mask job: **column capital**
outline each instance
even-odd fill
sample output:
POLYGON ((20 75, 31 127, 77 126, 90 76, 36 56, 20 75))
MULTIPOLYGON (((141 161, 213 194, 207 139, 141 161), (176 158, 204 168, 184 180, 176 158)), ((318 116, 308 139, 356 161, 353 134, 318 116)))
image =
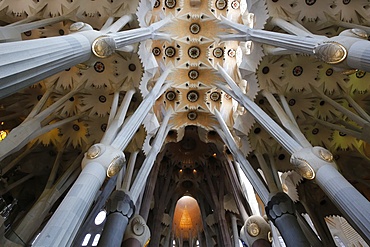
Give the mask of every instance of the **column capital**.
POLYGON ((275 221, 282 216, 286 214, 289 214, 295 216, 295 207, 293 202, 287 194, 282 192, 278 192, 273 196, 271 198, 266 207, 265 207, 268 218, 275 224, 275 221))
POLYGON ((245 222, 245 223, 240 232, 240 237, 246 244, 247 242, 249 246, 271 246, 271 231, 270 226, 267 222, 262 216, 256 215, 251 215, 245 222))
POLYGON ((125 166, 126 162, 125 156, 123 152, 109 145, 107 145, 100 143, 98 143, 91 146, 85 154, 81 164, 83 169, 88 163, 98 163, 104 167, 106 171, 106 174, 109 178, 115 175, 125 166))
POLYGON ((135 206, 129 194, 122 190, 115 190, 111 195, 108 200, 106 204, 106 209, 108 213, 109 214, 117 212, 120 213, 125 216, 129 219, 131 218, 135 211, 135 206))
POLYGON ((303 148, 293 153, 289 161, 294 165, 296 171, 303 177, 310 180, 314 179, 318 170, 322 167, 326 165, 330 165, 337 168, 332 155, 331 152, 326 149, 321 147, 315 146, 316 147, 303 148))

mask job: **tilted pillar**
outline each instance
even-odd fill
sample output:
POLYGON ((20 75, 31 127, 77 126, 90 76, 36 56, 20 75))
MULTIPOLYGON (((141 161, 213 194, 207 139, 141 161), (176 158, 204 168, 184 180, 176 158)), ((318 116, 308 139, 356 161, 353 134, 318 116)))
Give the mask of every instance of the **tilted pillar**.
MULTIPOLYGON (((146 183, 147 178, 151 170, 156 157, 160 150, 163 144, 165 138, 168 131, 167 128, 168 122, 171 116, 172 111, 168 111, 163 120, 160 129, 158 130, 156 138, 155 138, 151 149, 143 163, 137 175, 133 184, 130 189, 127 193, 120 190, 115 191, 112 195, 114 201, 113 205, 117 205, 126 209, 132 206, 132 211, 131 215, 113 211, 107 218, 106 224, 103 231, 101 238, 99 242, 99 246, 108 246, 107 244, 109 243, 113 246, 120 246, 125 231, 129 220, 131 216, 135 211, 133 206, 138 199, 146 183)), ((108 203, 109 208, 111 204, 108 203)))
POLYGON ((121 246, 123 235, 126 229, 127 225, 135 210, 135 207, 133 202, 128 194, 122 190, 115 190, 110 197, 106 203, 106 207, 108 214, 106 222, 104 226, 103 234, 101 236, 98 246, 106 247, 107 246, 121 246))
POLYGON ((226 72, 222 67, 218 66, 219 71, 232 90, 223 84, 217 82, 217 86, 233 97, 237 101, 254 116, 256 120, 286 151, 292 155, 290 161, 301 176, 310 180, 314 180, 325 193, 339 209, 350 223, 355 230, 370 244, 370 209, 370 202, 358 191, 336 170, 336 166, 331 153, 327 150, 321 147, 304 147, 295 140, 255 103, 245 95, 230 76, 226 72))
POLYGON ((271 247, 271 232, 269 224, 268 224, 264 218, 258 215, 253 215, 248 218, 245 223, 240 232, 240 237, 243 242, 248 244, 248 246, 253 247, 271 247))
MULTIPOLYGON (((7 96, 50 76, 80 63, 86 62, 94 55, 99 58, 105 58, 110 56, 117 50, 126 50, 126 46, 148 39, 169 39, 168 35, 159 31, 159 29, 168 24, 171 19, 165 19, 146 28, 140 28, 114 33, 105 34, 104 31, 94 31, 90 25, 80 22, 75 23, 71 25, 70 30, 75 33, 59 37, 21 41, 6 43, 0 43, 0 82, 0 98, 7 96)), ((126 18, 119 20, 124 27, 124 21, 128 22, 130 20, 126 18)))
POLYGON ((365 30, 355 29, 346 30, 337 36, 329 38, 325 36, 315 35, 294 35, 275 32, 263 30, 253 29, 241 24, 235 23, 221 16, 222 20, 221 23, 226 26, 238 31, 238 34, 232 33, 225 35, 220 35, 221 40, 225 41, 229 40, 250 41, 254 41, 260 43, 274 46, 296 52, 315 56, 322 61, 344 70, 355 69, 363 70, 369 72, 370 70, 370 43, 367 39, 368 35, 365 30))
POLYGON ((88 61, 92 54, 91 49, 91 45, 95 39, 101 35, 99 31, 94 31, 90 25, 80 22, 71 25, 70 29, 76 33, 64 36, 6 43, 0 43, 0 82, 0 98, 7 96, 16 92, 23 88, 31 85, 52 75, 78 64, 88 61))
POLYGON ((46 225, 33 245, 39 247, 53 247, 70 246, 80 226, 95 198, 107 175, 109 177, 115 175, 125 163, 125 158, 123 152, 113 148, 113 147, 101 144, 94 144, 86 153, 82 163, 83 170, 51 218, 46 225))
POLYGON ((324 192, 343 214, 347 220, 352 226, 363 238, 368 243, 370 243, 370 202, 356 189, 339 173, 334 162, 333 155, 327 150, 321 147, 313 147, 311 148, 306 148, 296 152, 291 157, 291 163, 294 165, 301 176, 309 180, 314 180, 324 192))
POLYGON ((295 212, 294 204, 288 195, 282 192, 278 192, 271 198, 266 207, 266 213, 270 220, 276 225, 284 240, 284 241, 288 247, 310 247, 310 244, 299 225, 295 212))

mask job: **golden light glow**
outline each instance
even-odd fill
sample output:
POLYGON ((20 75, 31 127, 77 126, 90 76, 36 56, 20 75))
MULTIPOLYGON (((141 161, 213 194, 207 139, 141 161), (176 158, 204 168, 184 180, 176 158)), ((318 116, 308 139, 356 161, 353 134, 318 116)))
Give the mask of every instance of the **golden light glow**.
POLYGON ((176 205, 173 221, 173 230, 176 236, 179 237, 181 236, 182 238, 187 239, 191 236, 196 236, 199 231, 202 231, 203 226, 202 225, 200 209, 197 202, 193 197, 189 196, 184 196, 179 199, 176 205))
POLYGON ((0 130, 0 141, 4 140, 6 137, 8 133, 8 132, 4 130, 0 130))

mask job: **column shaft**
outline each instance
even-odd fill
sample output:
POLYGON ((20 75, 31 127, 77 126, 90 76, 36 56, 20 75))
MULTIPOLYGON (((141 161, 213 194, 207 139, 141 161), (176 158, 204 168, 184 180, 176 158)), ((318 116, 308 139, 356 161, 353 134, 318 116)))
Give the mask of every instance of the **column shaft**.
POLYGON ((346 219, 368 244, 370 244, 370 202, 357 190, 331 165, 322 166, 317 172, 315 180, 320 187, 331 200, 338 208, 342 212, 346 219))
POLYGON ((78 64, 89 60, 91 54, 91 46, 92 40, 98 36, 99 32, 91 30, 79 33, 59 37, 4 43, 0 44, 0 98, 7 96, 16 92, 23 88, 31 85, 52 75, 78 64))
POLYGON ((106 172, 104 167, 98 163, 92 163, 94 162, 88 164, 82 171, 80 175, 62 202, 40 234, 33 246, 38 247, 54 247, 70 246, 74 238, 94 199, 106 176, 106 172))

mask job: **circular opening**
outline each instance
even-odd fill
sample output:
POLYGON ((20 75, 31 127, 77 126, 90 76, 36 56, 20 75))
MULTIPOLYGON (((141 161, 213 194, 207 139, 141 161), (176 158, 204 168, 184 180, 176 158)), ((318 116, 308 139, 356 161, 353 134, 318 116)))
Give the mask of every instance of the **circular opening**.
POLYGON ((197 117, 197 113, 195 112, 189 112, 187 115, 188 119, 191 120, 195 120, 197 117))
POLYGON ((327 76, 331 76, 333 74, 333 70, 334 69, 330 68, 326 70, 326 74, 327 76))
POLYGON ((220 100, 220 93, 216 92, 212 92, 210 95, 210 97, 212 101, 216 101, 220 100))
POLYGON ((176 51, 174 47, 170 46, 171 47, 167 47, 165 50, 165 55, 168 57, 173 57, 176 53, 176 51))
POLYGON ((200 31, 200 25, 196 23, 192 23, 190 26, 190 28, 189 28, 191 33, 194 34, 198 34, 200 31))
POLYGON ((216 0, 215 5, 217 9, 221 10, 225 9, 227 5, 227 1, 225 0, 216 0))
POLYGON ((175 100, 176 96, 176 93, 173 91, 168 91, 166 94, 166 99, 170 101, 171 101, 175 100))
POLYGON ((104 95, 100 95, 99 97, 99 101, 102 103, 105 103, 106 101, 106 97, 104 95))
POLYGON ((269 72, 269 67, 265 66, 262 70, 263 75, 264 74, 268 74, 269 72))
POLYGON ((199 96, 198 92, 196 91, 190 91, 187 95, 187 99, 191 102, 196 102, 198 100, 199 96))
POLYGON ((105 70, 105 65, 101 62, 97 62, 94 64, 94 68, 96 72, 101 73, 105 70))
POLYGON ((129 68, 130 71, 135 71, 136 69, 136 65, 131 63, 128 68, 129 68))
POLYGON ((305 0, 305 3, 310 6, 316 3, 316 0, 305 0))
POLYGON ((223 56, 224 52, 222 48, 218 47, 214 49, 213 52, 214 57, 219 58, 221 58, 223 56))
POLYGON ((156 56, 159 56, 161 53, 161 49, 157 47, 155 47, 152 49, 152 53, 156 56))
POLYGON ((189 78, 193 80, 197 79, 199 76, 199 72, 196 70, 190 70, 188 74, 189 78))
POLYGON ((72 128, 74 129, 72 130, 79 131, 80 129, 79 125, 75 124, 73 124, 72 128))
POLYGON ((296 102, 295 99, 290 99, 288 102, 288 103, 290 106, 294 106, 296 102))
POLYGON ((189 48, 188 53, 189 57, 192 57, 190 58, 195 59, 199 57, 200 55, 200 49, 198 47, 194 46, 189 48))
POLYGON ((228 54, 229 57, 235 57, 236 55, 236 51, 233 49, 229 49, 228 54))
POLYGON ((258 127, 254 129, 254 133, 257 134, 259 134, 261 131, 262 130, 258 127))
POLYGON ((165 3, 166 7, 171 9, 175 7, 176 5, 176 0, 166 0, 165 3))
POLYGON ((231 4, 231 7, 234 9, 238 9, 240 5, 241 4, 237 1, 233 1, 231 4))
POLYGON ((298 66, 294 67, 292 72, 294 76, 300 76, 303 72, 303 68, 301 66, 298 66))

